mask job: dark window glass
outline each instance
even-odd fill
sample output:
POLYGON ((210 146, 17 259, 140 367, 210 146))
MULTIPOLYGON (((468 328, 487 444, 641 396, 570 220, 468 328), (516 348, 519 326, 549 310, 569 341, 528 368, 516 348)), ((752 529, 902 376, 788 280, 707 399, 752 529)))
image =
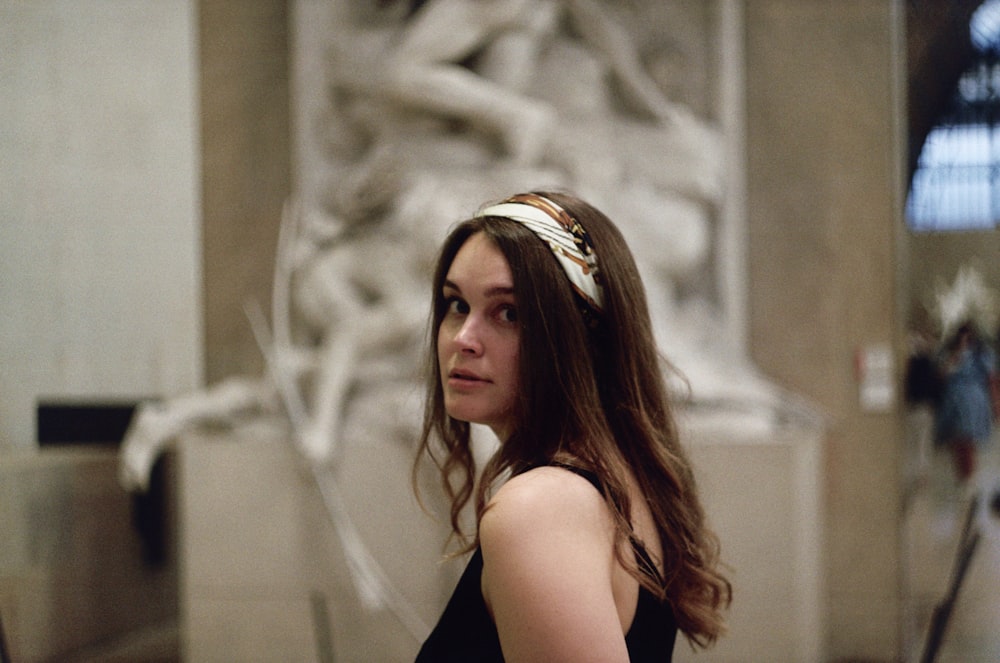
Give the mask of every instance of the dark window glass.
POLYGON ((974 14, 970 27, 971 38, 977 53, 977 60, 961 77, 947 112, 925 141, 911 185, 906 207, 907 224, 911 229, 923 231, 978 230, 997 228, 1000 217, 1000 90, 1000 0, 987 0, 974 14))

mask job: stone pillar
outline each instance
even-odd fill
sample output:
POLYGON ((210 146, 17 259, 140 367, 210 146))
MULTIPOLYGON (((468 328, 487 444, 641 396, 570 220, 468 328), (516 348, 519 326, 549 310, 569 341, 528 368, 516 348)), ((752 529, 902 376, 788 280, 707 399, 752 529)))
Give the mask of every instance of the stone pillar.
POLYGON ((747 146, 749 249, 749 348, 754 361, 774 380, 812 399, 829 417, 824 453, 826 660, 896 660, 900 646, 899 554, 898 531, 901 422, 898 396, 887 404, 864 402, 855 359, 873 350, 895 360, 889 375, 898 376, 900 350, 895 262, 901 217, 899 182, 903 152, 899 143, 901 80, 897 44, 903 19, 895 1, 754 0, 746 3, 747 146))
POLYGON ((233 374, 254 375, 262 373, 263 361, 242 307, 250 299, 258 300, 266 311, 269 304, 276 244, 282 206, 292 190, 289 115, 289 40, 288 9, 286 0, 263 0, 255 2, 231 2, 207 0, 199 3, 201 102, 203 232, 202 243, 205 343, 205 380, 210 384, 233 374))

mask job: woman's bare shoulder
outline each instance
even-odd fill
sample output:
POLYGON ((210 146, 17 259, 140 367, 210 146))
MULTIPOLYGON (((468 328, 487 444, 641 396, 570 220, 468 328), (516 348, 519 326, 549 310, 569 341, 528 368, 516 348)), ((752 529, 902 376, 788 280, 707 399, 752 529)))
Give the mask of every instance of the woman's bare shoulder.
POLYGON ((493 533, 508 538, 514 531, 523 535, 546 532, 555 534, 562 530, 575 532, 578 537, 588 531, 605 534, 612 521, 603 497, 587 479, 567 469, 552 465, 535 468, 511 478, 499 488, 490 501, 480 523, 480 536, 488 541, 493 533))

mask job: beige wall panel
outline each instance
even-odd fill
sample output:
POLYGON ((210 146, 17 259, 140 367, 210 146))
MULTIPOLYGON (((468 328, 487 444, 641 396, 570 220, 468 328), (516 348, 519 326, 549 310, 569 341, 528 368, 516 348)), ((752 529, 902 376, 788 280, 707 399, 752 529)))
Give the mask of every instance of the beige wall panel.
POLYGON ((0 448, 35 448, 35 409, 40 399, 129 400, 152 396, 173 396, 197 387, 202 378, 199 249, 199 219, 194 3, 149 1, 80 3, 73 0, 0 1, 0 240, 0 448))
POLYGON ((290 192, 289 83, 288 11, 285 0, 262 0, 251 2, 208 0, 199 4, 200 14, 203 223, 203 250, 206 380, 211 383, 230 375, 260 374, 263 362, 242 307, 253 298, 268 308, 281 207, 290 192))

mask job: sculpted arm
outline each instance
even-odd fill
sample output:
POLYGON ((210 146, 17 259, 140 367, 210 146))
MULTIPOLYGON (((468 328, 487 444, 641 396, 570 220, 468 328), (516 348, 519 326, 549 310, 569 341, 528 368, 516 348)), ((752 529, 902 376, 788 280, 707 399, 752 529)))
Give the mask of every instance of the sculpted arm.
POLYGON ((670 103, 645 70, 626 30, 607 13, 596 0, 564 0, 574 24, 584 40, 603 56, 621 84, 624 92, 634 104, 660 121, 669 123, 677 120, 678 106, 670 103))
POLYGON ((392 56, 400 63, 419 64, 455 62, 468 56, 498 31, 524 23, 524 17, 532 8, 532 0, 430 0, 415 15, 404 29, 401 41, 392 56))

